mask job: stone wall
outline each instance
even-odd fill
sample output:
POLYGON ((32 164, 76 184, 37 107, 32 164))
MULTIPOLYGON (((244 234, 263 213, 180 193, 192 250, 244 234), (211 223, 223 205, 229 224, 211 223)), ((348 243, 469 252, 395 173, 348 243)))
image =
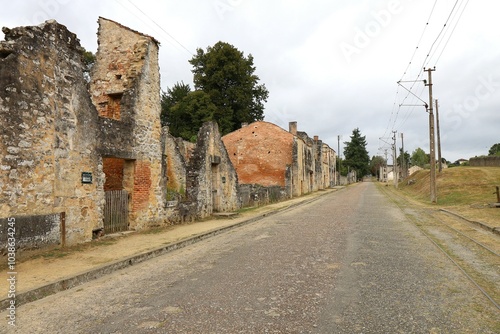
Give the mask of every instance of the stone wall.
POLYGON ((500 156, 488 156, 486 157, 480 157, 470 158, 469 160, 469 164, 470 166, 483 167, 500 167, 500 156))
POLYGON ((266 187, 256 184, 241 184, 238 188, 242 207, 249 207, 266 205, 268 204, 285 200, 289 197, 284 187, 276 186, 272 186, 266 187))
POLYGON ((198 138, 195 149, 187 166, 186 173, 186 201, 181 204, 181 208, 183 220, 191 220, 204 218, 209 216, 216 212, 230 212, 240 208, 240 203, 238 193, 238 177, 221 138, 217 123, 213 122, 205 122, 198 132, 198 138))
MULTIPOLYGON (((163 221, 166 202, 166 179, 163 153, 160 117, 160 83, 158 57, 158 42, 153 38, 130 29, 116 22, 100 17, 98 34, 99 46, 96 56, 96 62, 91 73, 90 90, 93 102, 99 112, 99 153, 102 157, 124 159, 129 165, 129 183, 124 180, 123 188, 131 194, 130 215, 130 228, 140 228, 163 221)), ((111 172, 108 168, 107 178, 115 178, 111 172)))
MULTIPOLYGON (((93 229, 98 228, 102 219, 102 204, 104 200, 102 162, 96 151, 97 127, 97 113, 89 98, 83 74, 82 50, 77 37, 55 21, 48 21, 38 26, 4 29, 5 41, 0 42, 0 117, 2 124, 0 154, 1 158, 0 169, 0 206, 1 218, 12 217, 34 217, 23 224, 38 224, 36 217, 64 213, 66 217, 65 229, 59 226, 59 239, 65 238, 68 244, 91 240, 93 229), (92 183, 82 183, 82 172, 92 173, 92 183)), ((28 227, 24 231, 39 231, 34 226, 28 227)), ((26 232, 26 239, 37 237, 26 232)))

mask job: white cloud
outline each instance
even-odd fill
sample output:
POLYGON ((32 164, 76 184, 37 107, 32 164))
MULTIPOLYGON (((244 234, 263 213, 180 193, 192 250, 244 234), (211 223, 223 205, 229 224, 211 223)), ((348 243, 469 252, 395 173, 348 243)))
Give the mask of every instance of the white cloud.
MULTIPOLYGON (((428 131, 427 116, 422 107, 398 107, 406 93, 395 84, 403 74, 425 27, 434 2, 420 2, 408 0, 294 1, 234 0, 192 0, 188 1, 120 0, 109 1, 27 0, 5 2, 0 13, 1 25, 11 27, 28 24, 38 24, 46 18, 54 18, 78 35, 84 47, 96 51, 97 16, 110 18, 141 32, 152 35, 161 42, 160 61, 163 90, 179 81, 192 84, 191 66, 188 61, 197 48, 205 48, 221 40, 232 44, 245 53, 253 55, 257 74, 270 92, 265 118, 287 129, 289 121, 298 121, 299 129, 311 135, 318 135, 333 148, 337 147, 337 135, 342 135, 345 142, 356 127, 367 137, 370 155, 382 154, 380 137, 394 130, 405 133, 405 149, 410 153, 419 146, 428 152, 428 131), (346 57, 345 45, 353 46, 355 52, 346 57)), ((449 42, 448 37, 460 15, 452 16, 442 42, 428 64, 424 62, 432 43, 438 36, 454 2, 438 2, 404 80, 414 80, 423 66, 437 66, 433 73, 435 97, 440 100, 441 125, 443 132, 443 156, 450 160, 483 154, 495 143, 500 142, 498 134, 500 99, 500 43, 500 25, 496 17, 500 4, 469 1, 449 42), (484 80, 492 82, 491 87, 484 87, 484 80)), ((427 88, 419 81, 412 91, 417 92, 423 100, 427 100, 427 88)), ((422 103, 410 96, 404 103, 422 103)), ((458 6, 461 10, 466 2, 461 0, 458 6)))

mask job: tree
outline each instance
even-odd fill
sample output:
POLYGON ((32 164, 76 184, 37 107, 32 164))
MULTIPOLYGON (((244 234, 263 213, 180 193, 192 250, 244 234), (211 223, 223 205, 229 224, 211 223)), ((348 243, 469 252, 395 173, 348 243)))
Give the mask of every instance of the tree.
POLYGON ((180 84, 178 81, 172 88, 167 88, 167 92, 162 92, 161 99, 161 122, 162 126, 168 125, 171 131, 176 131, 175 129, 181 125, 181 120, 182 116, 179 113, 180 110, 176 110, 177 114, 175 115, 172 114, 172 107, 183 100, 191 91, 190 85, 184 84, 181 80, 180 84))
POLYGON ((371 174, 377 176, 378 179, 380 179, 380 168, 384 166, 385 166, 386 162, 383 156, 373 156, 370 163, 370 170, 371 174))
POLYGON ((199 48, 196 55, 189 61, 193 66, 193 80, 196 90, 200 90, 208 94, 213 104, 219 109, 214 116, 219 125, 222 136, 241 127, 241 123, 248 123, 263 119, 264 104, 267 100, 269 94, 264 84, 258 84, 260 78, 254 74, 255 70, 251 53, 247 57, 232 45, 222 42, 218 42, 212 47, 208 47, 206 52, 199 48))
POLYGON ((500 143, 495 143, 489 150, 488 155, 491 156, 500 156, 500 143))
POLYGON ((355 128, 352 133, 350 142, 344 142, 345 146, 344 150, 345 164, 352 169, 356 170, 358 177, 362 177, 370 173, 370 158, 366 149, 366 137, 361 135, 359 128, 355 128))
POLYGON ((423 149, 419 148, 415 149, 417 150, 414 150, 411 156, 411 162, 413 166, 416 166, 423 167, 427 164, 429 163, 429 155, 427 155, 423 149))
POLYGON ((212 103, 209 95, 202 91, 194 91, 188 93, 182 100, 174 105, 170 109, 170 119, 173 121, 169 127, 169 133, 176 137, 181 137, 192 142, 196 141, 198 131, 204 122, 213 120, 218 111, 217 107, 212 103))
POLYGON ((403 158, 404 156, 404 162, 406 166, 409 166, 411 163, 411 158, 410 154, 406 151, 405 151, 403 157, 402 155, 402 150, 400 147, 399 151, 399 155, 397 158, 398 165, 400 165, 400 167, 403 162, 403 158))
POLYGON ((96 60, 96 55, 82 47, 82 59, 84 66, 84 77, 87 82, 90 82, 90 72, 96 60))

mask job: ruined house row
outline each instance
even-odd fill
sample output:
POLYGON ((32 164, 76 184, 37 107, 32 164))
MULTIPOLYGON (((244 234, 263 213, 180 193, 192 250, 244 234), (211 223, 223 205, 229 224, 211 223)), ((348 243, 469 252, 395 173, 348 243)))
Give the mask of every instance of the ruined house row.
POLYGON ((76 35, 68 31, 66 27, 52 20, 37 26, 3 29, 5 40, 0 42, 0 115, 2 124, 0 154, 0 238, 2 242, 7 238, 7 223, 15 218, 18 247, 39 247, 51 244, 73 244, 89 240, 102 233, 196 220, 220 212, 233 212, 243 205, 255 205, 289 198, 332 186, 335 182, 335 152, 316 137, 312 140, 303 132, 298 132, 296 122, 290 123, 290 132, 267 122, 255 122, 221 138, 217 123, 206 122, 199 131, 197 143, 193 144, 171 136, 167 127, 160 127, 160 82, 158 58, 159 44, 153 37, 137 32, 105 18, 99 18, 98 49, 88 83, 85 78, 81 47, 76 35))

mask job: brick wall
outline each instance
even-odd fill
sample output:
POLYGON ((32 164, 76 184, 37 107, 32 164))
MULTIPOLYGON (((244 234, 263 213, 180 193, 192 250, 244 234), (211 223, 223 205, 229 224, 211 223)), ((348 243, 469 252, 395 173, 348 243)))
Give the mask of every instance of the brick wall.
POLYGON ((147 207, 150 199, 150 194, 152 182, 151 177, 151 166, 149 162, 145 161, 137 161, 135 166, 134 177, 134 185, 132 199, 133 202, 132 207, 132 212, 136 212, 141 210, 147 207))
POLYGON ((103 170, 106 176, 104 187, 104 191, 113 190, 122 190, 123 188, 124 164, 124 160, 116 158, 103 158, 103 170))
POLYGON ((222 139, 227 150, 230 158, 237 172, 240 184, 258 184, 264 186, 279 186, 284 187, 286 182, 285 177, 287 166, 292 164, 292 151, 294 140, 294 136, 290 133, 271 123, 261 121, 252 123, 225 136, 222 139))

